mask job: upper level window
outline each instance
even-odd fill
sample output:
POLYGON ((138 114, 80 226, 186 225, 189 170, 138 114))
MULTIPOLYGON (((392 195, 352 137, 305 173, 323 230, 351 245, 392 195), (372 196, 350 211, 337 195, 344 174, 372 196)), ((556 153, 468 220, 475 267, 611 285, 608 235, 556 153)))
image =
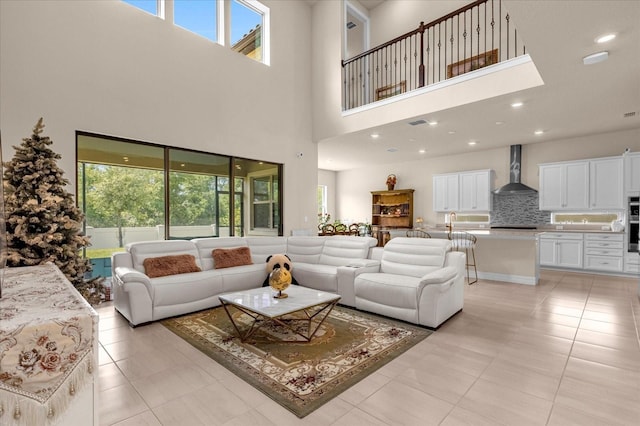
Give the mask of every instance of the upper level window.
POLYGON ((217 0, 174 0, 174 23, 179 26, 195 33, 203 37, 215 42, 217 41, 217 0))
POLYGON ((270 65, 270 9, 256 0, 175 0, 171 1, 161 0, 121 0, 127 3, 159 17, 164 18, 164 7, 173 8, 173 24, 219 44, 230 46, 233 50, 264 64, 270 65))
POLYGON ((269 64, 268 36, 269 14, 269 9, 260 3, 254 0, 231 0, 231 45, 233 50, 253 59, 257 61, 269 64))
POLYGON ((161 0, 122 0, 122 1, 136 7, 153 15, 162 16, 161 12, 161 0))

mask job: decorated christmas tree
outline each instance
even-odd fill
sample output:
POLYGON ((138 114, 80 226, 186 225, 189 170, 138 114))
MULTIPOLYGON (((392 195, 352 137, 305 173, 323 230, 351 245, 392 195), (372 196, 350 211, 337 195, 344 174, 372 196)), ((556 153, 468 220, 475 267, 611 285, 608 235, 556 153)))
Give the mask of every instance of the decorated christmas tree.
POLYGON ((33 130, 33 135, 29 138, 24 138, 20 146, 14 146, 16 153, 11 161, 4 163, 4 186, 7 244, 7 266, 14 267, 39 265, 48 262, 54 263, 90 303, 99 303, 100 297, 101 279, 85 280, 85 273, 92 271, 89 259, 83 257, 81 250, 89 245, 89 238, 83 235, 82 230, 83 215, 66 188, 69 182, 63 176, 64 172, 57 166, 57 160, 62 157, 49 148, 52 143, 49 137, 41 135, 44 128, 43 119, 40 118, 33 130))

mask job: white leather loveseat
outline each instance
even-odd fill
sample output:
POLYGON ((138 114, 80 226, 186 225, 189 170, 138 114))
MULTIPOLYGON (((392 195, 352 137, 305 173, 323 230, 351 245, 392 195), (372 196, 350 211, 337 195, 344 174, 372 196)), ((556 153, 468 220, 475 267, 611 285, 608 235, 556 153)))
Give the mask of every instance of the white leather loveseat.
POLYGON ((112 277, 115 308, 128 320, 131 326, 213 307, 220 304, 218 296, 223 293, 260 287, 267 277, 266 258, 271 254, 287 253, 293 261, 292 275, 300 285, 324 291, 334 292, 342 296, 340 303, 351 306, 355 305, 354 279, 360 273, 379 270, 379 261, 369 259, 370 251, 377 243, 375 238, 346 236, 316 237, 292 236, 288 237, 232 237, 140 242, 128 244, 125 252, 112 254, 112 277), (200 271, 151 278, 145 274, 144 260, 181 254, 192 255, 200 271), (212 253, 214 249, 231 249, 240 247, 249 247, 252 264, 216 269, 212 253))
POLYGON ((463 308, 464 296, 465 254, 451 250, 451 241, 442 239, 412 238, 397 237, 390 240, 382 249, 380 267, 379 271, 362 273, 355 277, 355 308, 434 328, 436 328, 463 308))

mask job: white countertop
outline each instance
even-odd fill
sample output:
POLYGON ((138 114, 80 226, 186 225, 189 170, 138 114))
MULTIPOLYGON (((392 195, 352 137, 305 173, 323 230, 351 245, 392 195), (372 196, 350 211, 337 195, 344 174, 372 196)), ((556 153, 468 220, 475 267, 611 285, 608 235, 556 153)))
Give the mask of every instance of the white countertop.
MULTIPOLYGON (((464 231, 474 235, 478 238, 507 239, 530 240, 535 240, 539 234, 550 232, 551 233, 592 233, 615 234, 624 234, 624 231, 619 232, 615 232, 608 230, 597 229, 593 227, 586 229, 556 229, 552 226, 548 227, 541 227, 537 229, 512 229, 468 228, 454 227, 453 230, 464 231)), ((423 229, 434 237, 439 238, 444 237, 448 234, 448 230, 443 227, 431 227, 423 229)))

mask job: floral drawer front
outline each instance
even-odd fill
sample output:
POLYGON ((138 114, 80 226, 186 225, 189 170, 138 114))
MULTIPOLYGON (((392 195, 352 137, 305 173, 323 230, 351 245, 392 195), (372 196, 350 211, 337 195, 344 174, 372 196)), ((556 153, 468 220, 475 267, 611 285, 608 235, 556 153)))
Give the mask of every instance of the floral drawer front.
POLYGON ((69 404, 78 390, 92 379, 95 340, 97 336, 97 314, 73 287, 55 265, 47 264, 38 266, 6 269, 2 297, 0 301, 0 424, 44 424, 53 423, 69 404))

